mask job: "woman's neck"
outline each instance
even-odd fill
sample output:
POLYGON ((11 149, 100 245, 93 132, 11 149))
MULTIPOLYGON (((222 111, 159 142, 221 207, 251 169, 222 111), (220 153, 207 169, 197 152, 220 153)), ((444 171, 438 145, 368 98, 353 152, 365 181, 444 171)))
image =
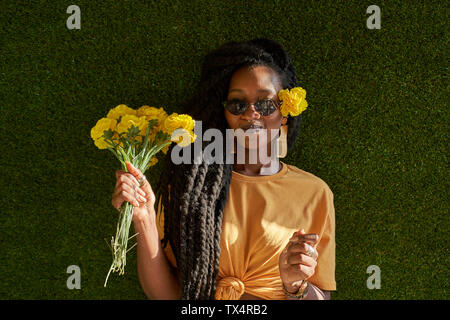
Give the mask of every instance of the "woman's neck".
POLYGON ((281 169, 281 164, 278 159, 274 160, 271 160, 270 163, 265 165, 261 164, 234 164, 233 171, 234 171, 241 174, 249 176, 257 176, 272 175, 278 173, 281 169))
POLYGON ((272 175, 278 173, 281 169, 281 164, 278 157, 270 157, 270 150, 268 157, 269 161, 265 164, 260 161, 259 152, 255 163, 250 163, 249 149, 245 149, 245 163, 238 163, 237 158, 237 153, 234 154, 234 158, 233 171, 245 175, 251 176, 255 176, 272 175))

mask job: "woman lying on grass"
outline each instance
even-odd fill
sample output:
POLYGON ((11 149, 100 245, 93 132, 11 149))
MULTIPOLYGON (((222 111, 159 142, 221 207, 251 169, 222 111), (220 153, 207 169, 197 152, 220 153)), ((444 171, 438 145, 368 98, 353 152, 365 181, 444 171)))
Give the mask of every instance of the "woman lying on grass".
POLYGON ((119 209, 123 201, 134 203, 133 222, 137 237, 138 273, 142 288, 150 299, 329 299, 331 290, 336 290, 335 275, 335 217, 332 192, 326 183, 314 175, 279 160, 283 155, 271 153, 275 137, 261 134, 265 130, 274 129, 281 132, 278 143, 291 149, 299 132, 302 111, 306 108, 305 91, 299 87, 294 67, 288 54, 280 44, 266 39, 256 39, 248 42, 230 42, 211 52, 205 58, 197 91, 184 107, 184 112, 201 121, 204 129, 217 128, 225 135, 225 129, 241 129, 257 139, 256 149, 265 148, 271 160, 265 164, 258 158, 256 163, 251 163, 249 155, 256 150, 247 141, 235 144, 233 164, 222 163, 174 164, 168 157, 155 195, 149 182, 145 180, 140 188, 139 182, 143 175, 140 171, 128 164, 129 173, 120 170, 116 172, 117 181, 112 199, 113 206, 119 209), (294 98, 294 90, 301 110, 289 110, 288 100, 294 98), (245 161, 239 163, 236 151, 240 147, 245 152, 245 161))

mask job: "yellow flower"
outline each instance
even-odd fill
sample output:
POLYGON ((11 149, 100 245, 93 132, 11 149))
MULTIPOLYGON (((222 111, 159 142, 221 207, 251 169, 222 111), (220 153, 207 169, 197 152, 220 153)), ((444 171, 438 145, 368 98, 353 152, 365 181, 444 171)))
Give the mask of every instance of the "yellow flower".
POLYGON ((148 169, 153 166, 157 163, 158 163, 158 158, 155 156, 153 156, 150 160, 148 165, 146 169, 148 169))
POLYGON ((289 89, 283 89, 278 92, 278 96, 281 101, 285 101, 285 100, 289 99, 289 89))
MULTIPOLYGON (((143 116, 146 118, 147 122, 151 120, 157 120, 157 124, 156 125, 152 127, 151 132, 148 134, 153 135, 157 133, 155 132, 162 131, 163 131, 163 125, 164 121, 168 116, 166 112, 165 112, 163 108, 158 108, 147 106, 141 106, 137 111, 137 115, 139 116, 143 116)), ((145 136, 145 131, 144 134, 145 136)))
POLYGON ((139 127, 139 131, 140 135, 144 135, 145 137, 146 130, 148 126, 148 123, 145 117, 146 116, 139 117, 135 115, 128 115, 130 114, 122 116, 121 120, 117 125, 117 132, 121 133, 123 132, 127 132, 129 128, 133 125, 136 127, 139 127))
POLYGON ((296 87, 290 90, 291 95, 292 95, 296 98, 306 99, 306 91, 302 88, 300 87, 296 87))
POLYGON ((197 137, 197 135, 192 131, 190 132, 189 132, 191 140, 190 139, 190 143, 194 143, 197 137))
POLYGON ((297 87, 290 90, 288 89, 280 90, 278 94, 279 99, 282 101, 282 106, 281 104, 280 110, 283 116, 287 117, 289 115, 293 116, 297 116, 302 113, 306 109, 308 105, 306 99, 306 92, 302 87, 297 87))
POLYGON ((123 104, 121 104, 110 110, 107 115, 107 118, 118 120, 120 116, 129 115, 136 115, 137 113, 137 111, 123 104))
POLYGON ((107 118, 101 118, 101 119, 97 121, 96 125, 92 128, 90 133, 91 137, 94 141, 97 140, 103 136, 104 132, 104 131, 108 131, 110 129, 115 132, 117 122, 116 120, 107 118))
POLYGON ((192 117, 186 114, 180 114, 174 113, 172 114, 166 118, 163 124, 162 130, 170 135, 171 135, 173 131, 180 128, 184 129, 190 132, 193 131, 195 124, 195 120, 192 119, 192 117))
POLYGON ((110 145, 108 145, 103 138, 99 138, 101 139, 94 140, 94 142, 95 146, 99 149, 108 149, 106 148, 110 145))
POLYGON ((163 108, 159 108, 147 106, 146 105, 141 107, 137 110, 137 115, 140 116, 145 116, 147 120, 148 121, 154 119, 158 120, 158 124, 159 123, 163 122, 168 115, 167 114, 164 110, 163 108))
POLYGON ((193 131, 189 131, 185 129, 181 128, 180 129, 179 131, 174 130, 172 134, 171 141, 175 142, 181 147, 185 147, 192 143, 196 140, 197 136, 193 131))

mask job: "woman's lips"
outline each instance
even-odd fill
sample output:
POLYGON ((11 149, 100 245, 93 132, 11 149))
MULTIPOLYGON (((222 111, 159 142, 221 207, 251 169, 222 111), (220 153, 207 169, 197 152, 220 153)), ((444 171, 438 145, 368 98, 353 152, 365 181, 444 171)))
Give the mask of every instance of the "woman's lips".
POLYGON ((250 129, 254 129, 252 130, 257 131, 264 128, 262 126, 251 124, 253 125, 248 125, 241 128, 242 129, 245 131, 249 130, 250 129))

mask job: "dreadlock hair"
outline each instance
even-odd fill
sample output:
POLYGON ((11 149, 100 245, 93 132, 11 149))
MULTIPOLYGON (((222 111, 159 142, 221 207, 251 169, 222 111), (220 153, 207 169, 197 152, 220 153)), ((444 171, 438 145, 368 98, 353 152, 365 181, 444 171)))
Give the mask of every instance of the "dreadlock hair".
MULTIPOLYGON (((175 256, 180 274, 181 300, 214 299, 216 288, 216 278, 219 270, 220 244, 223 211, 226 203, 234 164, 207 163, 202 159, 200 164, 193 163, 176 165, 166 157, 164 170, 157 187, 156 204, 161 200, 164 210, 164 231, 163 248, 169 242, 175 256)), ((287 52, 278 42, 264 38, 260 38, 242 42, 229 42, 207 54, 202 65, 200 81, 194 95, 184 105, 183 112, 192 116, 194 120, 201 120, 204 129, 215 128, 220 130, 224 137, 228 126, 224 113, 222 102, 226 100, 230 80, 234 72, 241 67, 261 65, 267 66, 278 72, 283 89, 296 87, 298 84, 295 69, 287 52)), ((301 115, 288 118, 287 146, 290 150, 298 134, 301 121, 301 115)), ((169 156, 175 144, 172 144, 167 153, 169 156)))

